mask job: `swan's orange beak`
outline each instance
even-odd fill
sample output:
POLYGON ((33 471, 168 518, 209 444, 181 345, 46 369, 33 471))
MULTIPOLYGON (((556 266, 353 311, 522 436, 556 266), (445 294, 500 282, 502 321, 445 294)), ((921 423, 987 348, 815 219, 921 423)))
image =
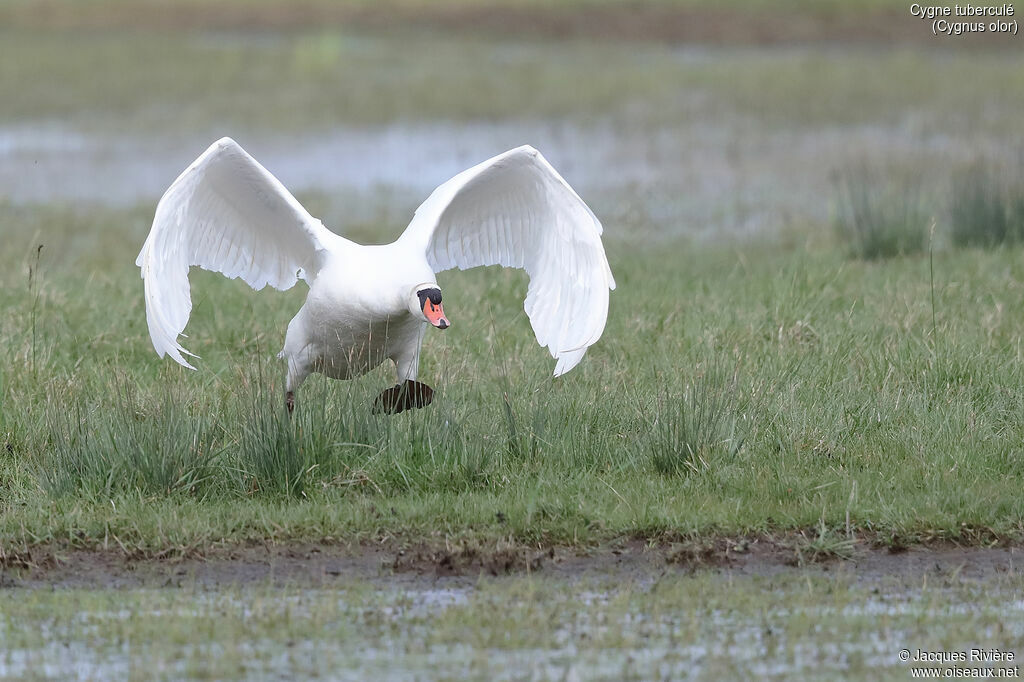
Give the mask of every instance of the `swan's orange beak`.
POLYGON ((436 304, 431 301, 429 297, 424 300, 423 312, 428 321, 436 327, 443 330, 449 327, 450 323, 444 313, 442 304, 440 302, 436 304))

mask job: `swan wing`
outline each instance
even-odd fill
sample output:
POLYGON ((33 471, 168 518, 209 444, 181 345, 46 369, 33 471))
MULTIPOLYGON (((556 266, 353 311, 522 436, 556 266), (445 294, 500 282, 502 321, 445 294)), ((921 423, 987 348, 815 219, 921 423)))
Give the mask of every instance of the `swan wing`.
POLYGON ((602 225, 589 207, 536 149, 524 145, 494 157, 459 174, 437 188, 419 208, 402 238, 413 248, 423 248, 433 270, 463 269, 496 264, 524 269, 530 280, 524 307, 538 341, 556 360, 555 377, 569 371, 581 360, 587 349, 600 338, 606 323, 610 290, 616 288, 601 239, 602 225))
POLYGON ((147 321, 153 345, 159 356, 169 355, 181 365, 194 369, 183 355, 192 355, 177 342, 187 323, 192 307, 188 274, 190 265, 221 273, 230 278, 241 278, 257 291, 268 285, 283 290, 292 287, 300 277, 310 283, 319 271, 320 253, 338 238, 312 217, 273 175, 228 137, 215 142, 174 181, 157 204, 153 226, 136 261, 144 281, 147 321))

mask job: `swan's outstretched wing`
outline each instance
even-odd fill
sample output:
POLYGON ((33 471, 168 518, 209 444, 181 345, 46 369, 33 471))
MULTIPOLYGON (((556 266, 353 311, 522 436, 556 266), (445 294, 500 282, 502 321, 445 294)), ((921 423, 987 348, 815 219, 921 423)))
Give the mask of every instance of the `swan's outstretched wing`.
POLYGON ((268 284, 281 290, 292 287, 300 276, 310 282, 319 268, 318 252, 337 237, 306 212, 286 188, 233 140, 225 137, 213 144, 176 179, 158 203, 152 228, 136 262, 144 279, 147 320, 153 344, 159 356, 169 355, 183 366, 193 368, 182 355, 191 355, 177 341, 187 323, 192 308, 188 275, 189 266, 195 265, 234 278, 241 278, 257 291, 268 284))
POLYGON ((437 271, 497 264, 526 269, 530 282, 524 306, 540 345, 547 347, 557 361, 554 373, 557 377, 577 365, 588 348, 601 337, 607 318, 609 290, 616 288, 601 241, 602 224, 579 196, 535 148, 524 146, 503 153, 461 173, 438 187, 417 211, 401 240, 425 250, 429 264, 437 271))

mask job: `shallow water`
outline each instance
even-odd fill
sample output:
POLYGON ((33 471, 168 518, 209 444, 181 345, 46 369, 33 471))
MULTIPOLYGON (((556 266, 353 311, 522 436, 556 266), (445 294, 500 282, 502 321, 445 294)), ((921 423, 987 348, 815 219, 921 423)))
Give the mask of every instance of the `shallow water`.
MULTIPOLYGON (((75 604, 66 614, 45 600, 17 618, 0 616, 0 642, 18 642, 13 646, 0 645, 0 678, 39 676, 73 679, 133 678, 155 674, 177 678, 201 677, 226 656, 237 667, 213 668, 214 676, 272 678, 325 675, 333 679, 485 678, 490 679, 701 679, 717 677, 811 679, 845 676, 871 679, 886 675, 909 675, 909 665, 897 659, 899 648, 949 649, 951 641, 1009 650, 1024 638, 1024 605, 1012 584, 990 582, 986 587, 956 582, 935 588, 889 583, 868 589, 793 574, 782 582, 718 577, 681 577, 639 585, 589 584, 513 579, 485 582, 475 586, 401 587, 283 590, 185 590, 65 591, 59 596, 75 604), (18 630, 37 627, 32 637, 18 630)), ((7 611, 18 610, 17 600, 38 597, 30 591, 10 591, 3 596, 7 611)))
MULTIPOLYGON (((27 101, 18 114, 0 114, 0 200, 17 203, 92 202, 114 206, 153 205, 175 177, 215 139, 230 134, 298 196, 318 194, 317 211, 329 226, 343 232, 349 225, 382 220, 399 228, 432 189, 460 171, 509 148, 529 143, 541 150, 616 234, 638 229, 671 235, 770 234, 790 228, 827 228, 835 209, 836 175, 864 162, 901 167, 931 195, 942 195, 954 169, 979 158, 1008 159, 1013 153, 1002 122, 1016 120, 1014 99, 994 100, 973 118, 965 107, 978 99, 943 89, 918 91, 934 74, 934 63, 893 48, 868 55, 859 50, 797 47, 714 49, 639 45, 598 50, 585 42, 561 44, 460 40, 435 42, 317 32, 300 35, 236 31, 154 38, 155 50, 138 36, 83 36, 80 57, 96 62, 95 88, 63 63, 47 72, 33 69, 41 45, 21 40, 23 90, 5 94, 27 101), (309 121, 273 105, 284 82, 301 85, 289 106, 323 113, 309 121), (237 63, 260 62, 264 69, 236 92, 237 63), (57 77, 72 79, 59 100, 34 85, 57 77), (457 115, 488 92, 498 102, 473 118, 457 115), (348 99, 378 103, 372 111, 334 109, 348 99), (503 89, 477 94, 480 86, 504 75, 509 79, 503 89), (131 88, 112 87, 103 74, 120 73, 131 88), (153 75, 151 60, 180 62, 153 75), (436 97, 444 104, 421 112, 416 105, 436 97), (555 104, 535 110, 529 103, 546 95, 555 104), (859 69, 871 69, 871 88, 862 83, 859 69), (536 75, 554 69, 554 85, 536 75), (201 70, 220 68, 207 82, 201 70)), ((1008 65, 995 57, 940 54, 945 68, 977 77, 1008 65)), ((41 41, 55 53, 66 48, 52 36, 41 41)))
MULTIPOLYGON (((800 132, 751 135, 749 126, 726 117, 716 122, 696 122, 673 129, 643 130, 604 125, 585 127, 554 122, 452 124, 448 123, 390 124, 377 127, 339 127, 321 135, 267 134, 237 135, 238 141, 297 195, 320 192, 328 197, 327 225, 341 231, 348 225, 378 218, 401 226, 432 189, 460 171, 506 149, 527 143, 539 148, 610 226, 620 231, 633 222, 652 226, 666 234, 769 233, 796 224, 828 222, 834 183, 832 173, 864 158, 896 156, 919 161, 927 154, 967 160, 979 152, 979 144, 941 135, 907 136, 906 126, 853 129, 806 129, 800 132)), ((154 203, 176 176, 213 140, 215 134, 194 134, 183 138, 85 133, 57 124, 0 127, 0 198, 16 203, 79 201, 117 206, 154 203)))

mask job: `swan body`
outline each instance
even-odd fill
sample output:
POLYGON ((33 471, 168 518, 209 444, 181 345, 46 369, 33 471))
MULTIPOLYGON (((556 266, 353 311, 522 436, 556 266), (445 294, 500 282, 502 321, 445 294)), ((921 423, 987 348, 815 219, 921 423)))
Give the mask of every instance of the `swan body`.
POLYGON ((343 241, 337 249, 325 255, 325 263, 312 283, 305 303, 289 324, 284 348, 281 354, 289 363, 288 390, 293 390, 311 370, 338 379, 353 379, 374 368, 387 359, 395 361, 399 383, 417 378, 419 348, 426 326, 424 318, 409 310, 409 295, 417 286, 434 287, 434 274, 424 257, 406 253, 395 244, 379 246, 362 246, 343 241))
POLYGON ((609 292, 615 285, 600 238, 603 227, 583 201, 535 149, 526 145, 506 152, 464 171, 438 187, 418 209, 402 237, 388 245, 361 245, 331 232, 307 212, 285 187, 229 137, 215 142, 174 181, 158 203, 153 225, 137 260, 144 282, 148 328, 156 352, 194 370, 178 340, 192 312, 188 268, 193 265, 242 279, 257 291, 267 285, 286 290, 302 279, 310 288, 304 304, 289 324, 281 357, 287 361, 287 405, 292 410, 295 391, 311 372, 339 379, 355 378, 389 359, 395 363, 399 385, 381 395, 383 410, 393 412, 428 404, 432 389, 416 381, 422 340, 428 323, 443 330, 449 326, 435 272, 496 264, 526 269, 531 279, 524 306, 540 344, 556 359, 555 376, 571 370, 600 337, 606 322, 609 292))

